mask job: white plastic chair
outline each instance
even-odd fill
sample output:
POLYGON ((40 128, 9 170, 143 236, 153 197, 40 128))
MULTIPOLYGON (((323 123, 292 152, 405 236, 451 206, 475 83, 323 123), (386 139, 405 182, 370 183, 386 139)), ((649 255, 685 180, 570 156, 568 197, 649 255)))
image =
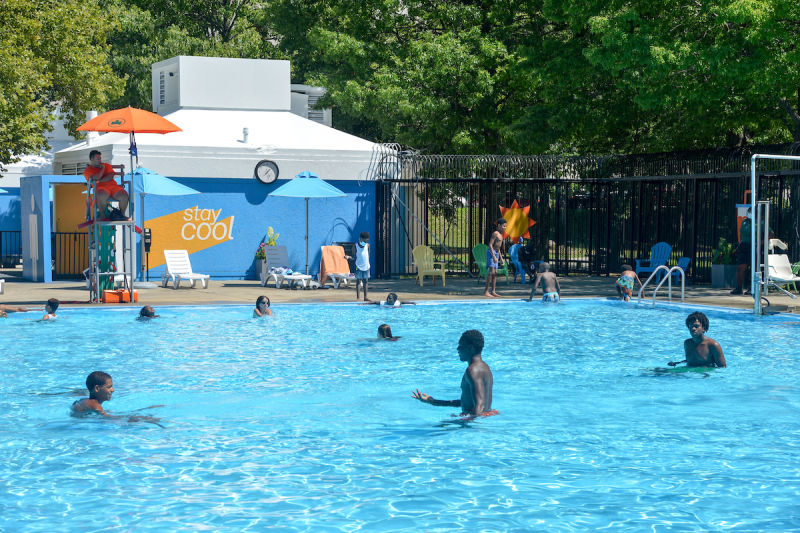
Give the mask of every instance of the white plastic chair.
POLYGON ((783 254, 768 254, 768 282, 793 298, 797 298, 795 296, 780 287, 791 285, 796 288, 795 283, 800 281, 800 277, 793 273, 791 264, 787 255, 783 254))
POLYGON ((166 287, 168 279, 173 282, 173 289, 178 289, 181 280, 190 281, 191 287, 194 288, 197 280, 200 280, 204 289, 208 288, 209 275, 193 273, 187 250, 164 250, 166 265, 162 278, 162 287, 166 287))
POLYGON ((260 276, 261 285, 266 286, 269 281, 273 279, 276 288, 280 288, 283 282, 289 282, 290 286, 299 282, 303 288, 308 288, 312 276, 298 273, 284 274, 270 271, 271 268, 289 268, 289 263, 288 252, 286 246, 268 246, 264 248, 265 254, 265 258, 260 276))

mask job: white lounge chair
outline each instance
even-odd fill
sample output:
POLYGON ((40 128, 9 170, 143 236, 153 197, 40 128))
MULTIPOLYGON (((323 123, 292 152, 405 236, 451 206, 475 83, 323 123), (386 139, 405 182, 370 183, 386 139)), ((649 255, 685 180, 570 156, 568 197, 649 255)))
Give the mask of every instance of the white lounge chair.
POLYGON ((191 287, 195 287, 196 281, 200 279, 203 289, 208 288, 209 275, 193 273, 187 250, 164 250, 166 265, 162 278, 162 286, 166 288, 168 279, 172 281, 174 289, 178 289, 181 280, 190 281, 191 287))
POLYGON ((350 282, 355 282, 355 276, 351 272, 343 247, 338 245, 321 246, 320 282, 323 286, 328 277, 332 282, 335 289, 341 285, 348 287, 350 282))
POLYGON ((270 270, 274 268, 289 268, 289 263, 288 252, 286 246, 267 246, 265 249, 265 259, 262 265, 262 270, 260 274, 261 285, 266 286, 269 281, 273 279, 276 288, 280 288, 284 282, 288 282, 291 287, 298 283, 304 288, 308 288, 311 280, 312 276, 298 273, 286 274, 270 270))
POLYGON ((768 281, 769 285, 795 300, 796 296, 780 286, 788 286, 800 281, 800 276, 794 275, 788 256, 784 254, 768 254, 768 281))

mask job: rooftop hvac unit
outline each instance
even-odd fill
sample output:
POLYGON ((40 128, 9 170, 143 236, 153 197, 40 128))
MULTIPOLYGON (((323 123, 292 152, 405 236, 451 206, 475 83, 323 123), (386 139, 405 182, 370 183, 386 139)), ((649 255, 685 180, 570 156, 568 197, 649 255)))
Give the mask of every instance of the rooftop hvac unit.
POLYGON ((314 109, 319 99, 323 97, 326 93, 325 89, 321 87, 315 87, 302 84, 291 84, 291 109, 292 113, 327 126, 332 128, 332 111, 330 108, 324 109, 314 109))

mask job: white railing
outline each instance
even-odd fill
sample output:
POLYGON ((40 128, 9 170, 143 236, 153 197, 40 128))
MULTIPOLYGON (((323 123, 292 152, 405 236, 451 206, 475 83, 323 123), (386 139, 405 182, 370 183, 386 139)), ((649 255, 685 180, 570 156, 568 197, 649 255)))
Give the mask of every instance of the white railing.
POLYGON ((658 291, 665 282, 668 282, 668 297, 669 301, 672 301, 672 276, 673 272, 679 272, 681 279, 681 302, 684 303, 685 291, 685 272, 681 267, 677 266, 670 267, 663 265, 659 265, 647 279, 639 290, 637 304, 641 302, 645 289, 651 280, 661 271, 666 271, 666 276, 659 283, 654 290, 652 298, 653 305, 655 305, 658 291))

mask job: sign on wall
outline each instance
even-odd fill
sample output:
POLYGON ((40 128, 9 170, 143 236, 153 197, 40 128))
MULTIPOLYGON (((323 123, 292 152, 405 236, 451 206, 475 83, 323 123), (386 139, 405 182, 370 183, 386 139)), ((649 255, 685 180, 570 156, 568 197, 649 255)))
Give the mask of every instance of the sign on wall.
POLYGON ((233 240, 234 215, 222 219, 222 209, 201 208, 194 206, 146 221, 145 227, 150 228, 152 233, 152 242, 149 260, 149 268, 152 269, 165 263, 163 251, 169 249, 185 249, 190 254, 233 240))

